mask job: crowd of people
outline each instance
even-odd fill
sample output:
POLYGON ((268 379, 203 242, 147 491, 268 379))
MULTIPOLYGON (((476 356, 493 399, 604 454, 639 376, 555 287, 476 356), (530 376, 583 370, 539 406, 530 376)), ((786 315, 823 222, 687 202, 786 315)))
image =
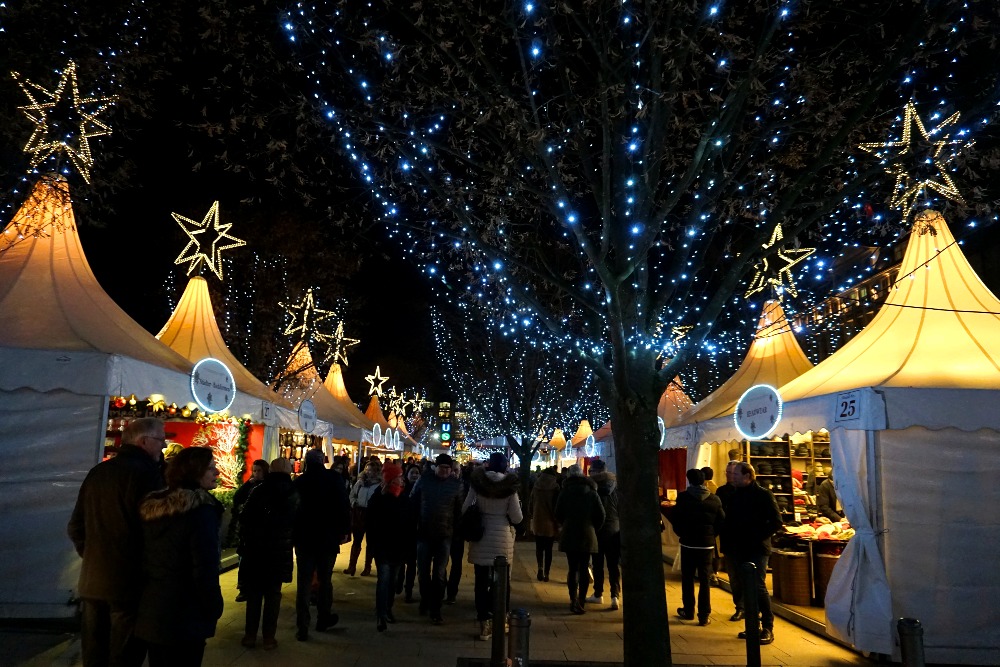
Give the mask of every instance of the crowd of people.
MULTIPOLYGON (((474 567, 474 599, 481 640, 491 639, 498 556, 513 562, 515 537, 529 528, 534 535, 538 581, 548 582, 556 543, 568 562, 566 585, 571 613, 585 614, 587 605, 603 604, 606 580, 612 611, 621 608, 621 550, 617 480, 601 460, 592 460, 586 476, 579 465, 534 471, 525 499, 503 453, 493 453, 484 464, 457 465, 447 453, 427 461, 381 461, 373 456, 352 469, 347 457, 336 457, 328 468, 322 450, 308 450, 302 473, 294 478, 289 460, 254 461, 250 479, 236 492, 233 503, 240 557, 237 601, 247 603, 243 646, 268 650, 276 648, 282 585, 296 580, 295 639, 307 642, 311 628, 323 633, 340 621, 333 609, 332 573, 341 547, 350 543, 346 576, 375 576, 374 617, 379 633, 395 622, 395 596, 419 603, 418 612, 435 624, 444 624, 443 607, 456 601, 463 559, 474 567), (473 511, 478 515, 483 535, 467 544, 455 531, 464 513, 473 511)), ((79 588, 82 614, 82 644, 84 665, 141 665, 148 653, 150 667, 200 665, 207 639, 213 636, 224 606, 219 577, 221 503, 210 493, 218 475, 210 448, 187 447, 163 460, 164 422, 151 418, 133 420, 124 430, 119 454, 92 469, 83 483, 67 530, 82 560, 79 588)), ((688 470, 689 485, 668 515, 681 543, 682 603, 680 618, 710 623, 710 579, 715 572, 717 537, 729 569, 737 620, 743 617, 743 591, 736 565, 749 561, 756 565, 761 644, 773 642, 773 618, 764 581, 771 535, 782 526, 773 496, 754 481, 754 468, 745 462, 730 461, 726 485, 710 491, 704 470, 688 470), (702 585, 695 604, 694 578, 702 585)))
MULTIPOLYGON (((332 575, 340 548, 351 543, 345 576, 376 576, 374 606, 376 629, 382 633, 395 622, 394 601, 401 594, 434 624, 444 624, 443 607, 457 600, 463 560, 474 566, 474 599, 481 640, 491 639, 496 556, 513 561, 515 537, 529 529, 536 535, 539 581, 548 581, 554 544, 565 553, 571 570, 567 582, 571 612, 584 613, 584 604, 603 601, 604 564, 608 568, 612 608, 619 609, 620 581, 616 478, 597 461, 586 478, 579 466, 535 471, 529 492, 522 498, 519 479, 502 453, 493 453, 485 463, 459 465, 445 453, 432 460, 385 461, 372 457, 353 467, 347 457, 336 457, 328 468, 322 450, 308 450, 301 474, 293 478, 291 462, 283 458, 254 461, 249 479, 234 494, 232 511, 239 556, 236 602, 246 602, 243 647, 276 649, 282 586, 296 580, 295 639, 308 642, 310 630, 324 632, 340 621, 333 609, 332 575), (478 510, 483 537, 467 544, 455 533, 461 516, 472 507, 478 510), (595 595, 587 596, 591 576, 595 595)), ((213 637, 224 606, 219 580, 221 504, 211 493, 218 475, 210 448, 168 448, 169 457, 163 457, 167 435, 162 420, 144 417, 127 424, 118 455, 93 467, 82 485, 67 531, 82 559, 80 584, 84 665, 141 665, 148 655, 150 667, 200 665, 208 638, 213 637)))

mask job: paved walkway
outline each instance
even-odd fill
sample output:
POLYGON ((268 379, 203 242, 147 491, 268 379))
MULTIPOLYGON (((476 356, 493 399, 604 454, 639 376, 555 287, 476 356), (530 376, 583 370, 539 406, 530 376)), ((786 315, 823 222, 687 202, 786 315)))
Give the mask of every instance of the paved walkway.
MULTIPOLYGON (((349 577, 340 573, 347 559, 344 553, 334 576, 334 607, 341 619, 337 627, 325 633, 312 632, 307 643, 294 640, 294 583, 284 587, 276 651, 246 650, 239 643, 243 633, 244 605, 234 602, 236 570, 221 575, 226 607, 215 638, 209 640, 204 661, 205 667, 320 664, 349 667, 453 667, 460 657, 488 659, 491 643, 477 640, 478 631, 472 599, 473 581, 472 567, 466 563, 457 604, 444 607, 445 625, 434 626, 417 612, 417 605, 397 601, 395 612, 399 622, 384 633, 376 633, 374 618, 374 577, 349 577)), ((533 542, 518 542, 512 574, 512 606, 526 608, 532 615, 531 661, 586 662, 622 662, 621 612, 609 611, 607 591, 604 605, 590 605, 584 616, 570 615, 565 587, 565 559, 556 553, 550 583, 536 582, 533 542)), ((735 637, 743 625, 727 621, 732 611, 731 597, 721 589, 713 589, 712 625, 699 628, 695 622, 680 621, 671 613, 670 635, 674 663, 688 665, 746 665, 745 644, 735 637)), ((775 627, 775 643, 761 648, 762 664, 819 667, 874 664, 859 655, 778 618, 775 627)), ((72 667, 80 664, 79 638, 75 635, 46 635, 0 628, 0 646, 10 649, 0 656, 0 664, 72 667), (6 662, 16 655, 32 656, 6 662), (24 653, 36 645, 38 653, 24 653)), ((672 612, 680 604, 680 575, 667 570, 667 598, 672 612)))

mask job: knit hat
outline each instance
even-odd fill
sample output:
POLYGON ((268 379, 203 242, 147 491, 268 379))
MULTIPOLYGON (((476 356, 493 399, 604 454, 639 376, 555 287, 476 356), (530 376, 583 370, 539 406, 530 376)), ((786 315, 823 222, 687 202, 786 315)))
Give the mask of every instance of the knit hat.
POLYGON ((383 481, 387 483, 391 482, 394 479, 402 475, 402 468, 398 464, 391 462, 387 462, 383 464, 381 471, 383 481))
POLYGON ((446 453, 442 453, 437 456, 434 461, 435 465, 446 465, 454 468, 454 463, 452 458, 446 453))
POLYGON ((291 474, 293 467, 291 463, 288 459, 281 457, 273 459, 269 466, 269 472, 291 474))
POLYGON ((508 460, 501 452, 494 452, 489 457, 487 466, 489 470, 500 473, 506 472, 508 467, 508 460))
POLYGON ((599 459, 595 459, 590 462, 589 471, 594 474, 601 473, 606 471, 606 464, 604 460, 599 459))

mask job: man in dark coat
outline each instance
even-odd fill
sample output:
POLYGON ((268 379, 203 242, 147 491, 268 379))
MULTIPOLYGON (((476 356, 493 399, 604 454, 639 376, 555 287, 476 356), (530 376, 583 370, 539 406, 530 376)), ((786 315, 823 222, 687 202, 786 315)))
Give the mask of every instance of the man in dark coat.
MULTIPOLYGON (((733 483, 735 489, 724 508, 725 513, 723 549, 728 562, 731 558, 737 566, 750 561, 756 566, 756 588, 761 627, 760 644, 769 644, 773 642, 773 616, 765 580, 767 564, 771 550, 770 537, 782 527, 781 517, 773 493, 757 484, 754 468, 748 463, 738 462, 734 468, 733 483)), ((740 633, 740 638, 745 638, 745 633, 740 633)))
POLYGON ((833 470, 831 470, 828 477, 818 486, 816 497, 816 504, 819 515, 827 518, 834 522, 838 522, 842 520, 844 516, 843 512, 838 506, 838 502, 835 487, 833 470))
POLYGON ((589 603, 603 604, 604 576, 604 566, 607 562, 612 611, 620 608, 620 567, 621 549, 619 511, 619 499, 616 474, 606 471, 606 464, 603 460, 595 459, 590 464, 589 475, 596 484, 606 515, 604 523, 597 533, 599 550, 593 557, 594 594, 585 601, 589 603))
POLYGON ((438 626, 443 623, 441 608, 447 584, 447 569, 456 516, 460 513, 463 500, 461 480, 451 475, 455 463, 448 454, 441 454, 436 457, 434 465, 427 468, 413 490, 413 501, 418 510, 417 557, 420 594, 420 611, 429 613, 431 621, 438 626))
POLYGON ((245 629, 242 645, 251 649, 255 646, 258 628, 262 625, 263 649, 273 649, 278 645, 275 638, 280 605, 282 583, 291 582, 293 573, 293 546, 292 539, 293 523, 300 499, 291 478, 292 464, 287 458, 277 458, 272 461, 267 473, 246 498, 241 520, 239 553, 241 590, 247 601, 245 629))
POLYGON ((78 590, 82 603, 82 656, 85 667, 96 665, 141 665, 146 655, 145 645, 133 635, 141 587, 142 541, 142 526, 139 514, 140 501, 149 493, 163 486, 160 458, 166 437, 163 422, 155 417, 132 420, 122 432, 122 446, 117 456, 94 467, 83 481, 68 527, 68 534, 82 560, 78 590))
POLYGON ((339 546, 350 540, 350 504, 345 483, 337 471, 325 469, 323 451, 310 449, 305 456, 306 466, 304 473, 294 481, 300 500, 293 526, 293 540, 298 568, 296 577, 297 591, 296 598, 297 640, 307 641, 310 622, 309 598, 314 572, 319 582, 316 631, 323 631, 337 624, 339 616, 332 612, 332 574, 339 546))
POLYGON ((707 490, 703 471, 691 468, 687 473, 688 489, 678 495, 676 505, 671 509, 668 518, 678 536, 681 547, 682 600, 683 606, 677 610, 678 617, 687 620, 693 620, 695 606, 694 583, 695 574, 698 573, 699 587, 697 610, 699 625, 704 626, 710 624, 711 598, 710 579, 716 536, 721 532, 725 515, 719 498, 707 490))

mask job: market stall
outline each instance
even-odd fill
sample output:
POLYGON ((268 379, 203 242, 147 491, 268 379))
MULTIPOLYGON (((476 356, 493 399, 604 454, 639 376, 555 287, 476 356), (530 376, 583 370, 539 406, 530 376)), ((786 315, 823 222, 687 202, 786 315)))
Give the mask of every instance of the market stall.
POLYGON ((232 374, 237 391, 232 404, 227 411, 227 418, 210 422, 197 418, 198 407, 192 402, 182 406, 153 405, 171 424, 166 430, 177 433, 175 440, 186 446, 207 443, 216 450, 218 462, 229 462, 233 455, 234 443, 239 441, 239 420, 244 421, 246 444, 242 477, 246 480, 255 459, 271 460, 280 454, 279 427, 290 428, 296 426, 297 417, 295 408, 250 373, 229 350, 218 327, 206 280, 198 275, 190 279, 176 307, 156 338, 193 363, 207 358, 216 359, 225 365, 232 374))
MULTIPOLYGON (((899 617, 918 618, 923 625, 927 662, 1000 665, 1000 632, 991 603, 1000 592, 1000 573, 994 565, 1000 491, 995 482, 1000 459, 1000 302, 977 278, 940 213, 926 211, 917 216, 898 277, 873 321, 836 353, 778 390, 784 401, 780 431, 795 435, 827 428, 837 491, 854 534, 837 560, 824 593, 826 632, 860 649, 899 657, 894 624, 899 617)), ((680 433, 691 445, 740 439, 730 418, 717 418, 680 433)))
MULTIPOLYGON (((345 385, 341 366, 337 361, 331 365, 324 382, 325 389, 338 401, 344 406, 350 416, 362 425, 363 431, 370 434, 374 423, 365 416, 351 399, 345 385)), ((360 455, 361 444, 365 439, 359 434, 355 439, 342 438, 332 438, 333 455, 346 455, 353 461, 357 460, 360 455)))
POLYGON ((66 535, 66 526, 84 476, 103 456, 108 424, 109 397, 138 397, 137 401, 158 393, 171 403, 189 401, 191 362, 162 344, 120 309, 98 284, 81 247, 67 182, 59 176, 42 176, 0 237, 0 383, 0 446, 6 458, 0 474, 0 494, 4 499, 5 520, 0 525, 0 560, 6 565, 0 584, 0 618, 52 618, 73 616, 77 608, 67 603, 76 590, 80 561, 66 535))

